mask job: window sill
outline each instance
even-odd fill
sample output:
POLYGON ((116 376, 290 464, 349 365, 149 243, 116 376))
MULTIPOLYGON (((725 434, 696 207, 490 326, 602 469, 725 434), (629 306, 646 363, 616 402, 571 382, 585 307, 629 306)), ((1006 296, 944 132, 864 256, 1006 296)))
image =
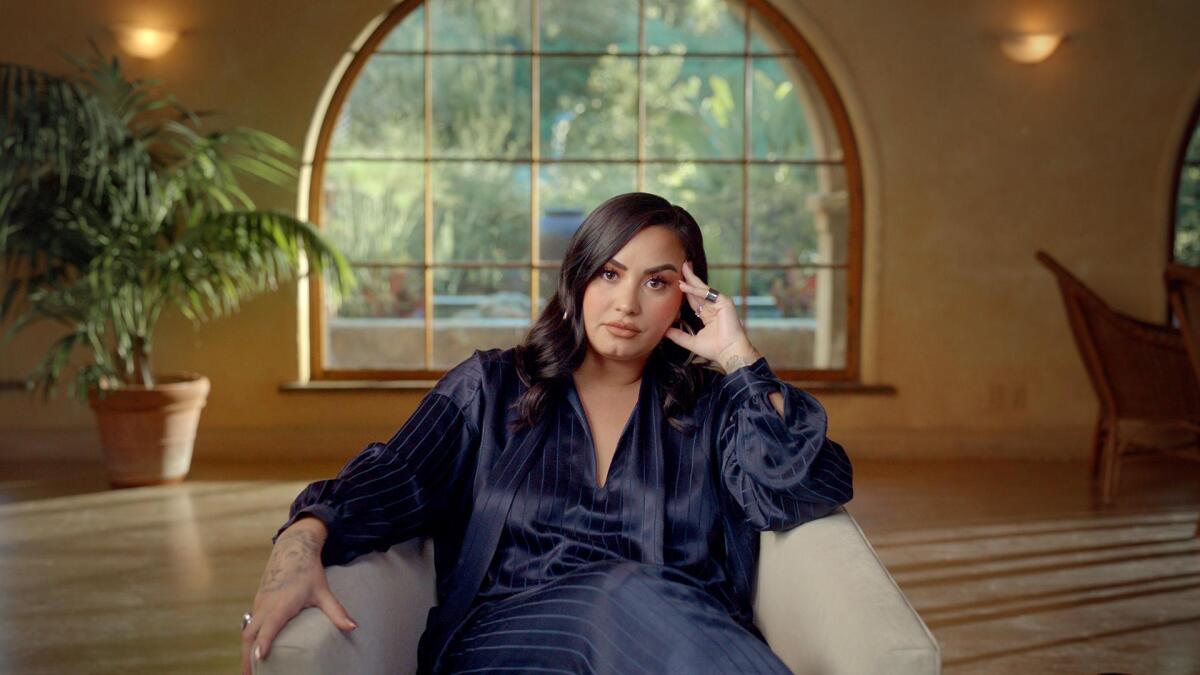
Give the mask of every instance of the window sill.
MULTIPOLYGON (((437 380, 315 380, 306 382, 291 382, 279 384, 280 393, 345 392, 414 391, 427 391, 437 384, 437 380)), ((855 382, 813 381, 790 381, 788 382, 812 394, 840 394, 893 396, 898 393, 894 385, 878 384, 867 384, 855 382)))

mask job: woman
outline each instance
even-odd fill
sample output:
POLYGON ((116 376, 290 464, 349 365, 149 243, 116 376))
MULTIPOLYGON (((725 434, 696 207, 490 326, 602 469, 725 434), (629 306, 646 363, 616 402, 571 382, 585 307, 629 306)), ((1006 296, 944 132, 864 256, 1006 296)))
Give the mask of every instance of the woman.
POLYGON ((633 193, 608 199, 586 218, 568 245, 555 295, 520 347, 476 352, 445 375, 391 441, 369 445, 331 480, 312 483, 295 499, 288 522, 281 527, 242 639, 245 672, 255 649, 264 659, 278 630, 305 606, 319 606, 342 631, 356 626, 328 589, 322 565, 340 564, 415 536, 434 536, 439 605, 431 610, 418 654, 421 673, 505 670, 615 673, 788 672, 754 627, 751 607, 759 531, 787 529, 827 514, 852 497, 850 464, 841 446, 826 438, 826 412, 812 396, 776 378, 749 341, 730 298, 706 286, 707 266, 699 227, 686 211, 653 194, 633 193))

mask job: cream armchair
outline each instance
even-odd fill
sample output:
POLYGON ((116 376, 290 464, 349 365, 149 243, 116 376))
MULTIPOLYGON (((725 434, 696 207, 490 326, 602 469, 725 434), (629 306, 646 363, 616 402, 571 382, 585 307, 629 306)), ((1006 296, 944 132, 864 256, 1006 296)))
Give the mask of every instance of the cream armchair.
MULTIPOLYGON (((761 537, 758 589, 754 603, 756 623, 777 655, 797 674, 867 675, 872 673, 936 675, 941 670, 939 645, 878 558, 855 521, 843 507, 832 514, 782 533, 768 532, 761 537)), ((318 608, 306 608, 278 634, 266 661, 255 664, 255 675, 299 675, 333 673, 414 673, 417 647, 429 607, 435 603, 432 542, 420 550, 415 540, 393 546, 388 552, 363 555, 348 565, 327 568, 327 577, 334 593, 360 625, 351 634, 341 634, 318 608)))

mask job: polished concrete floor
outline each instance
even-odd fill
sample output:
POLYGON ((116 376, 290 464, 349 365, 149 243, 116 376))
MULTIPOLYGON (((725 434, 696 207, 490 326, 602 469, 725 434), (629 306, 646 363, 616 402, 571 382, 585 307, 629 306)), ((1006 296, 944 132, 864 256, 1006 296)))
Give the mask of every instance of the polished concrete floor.
MULTIPOLYGON (((1085 465, 1067 462, 997 461, 856 462, 856 498, 848 507, 943 647, 946 673, 1200 673, 1200 539, 1194 537, 1200 505, 1200 463, 1148 456, 1128 461, 1119 500, 1108 508, 1095 505, 1085 465)), ((188 481, 177 486, 108 491, 98 465, 0 464, 0 673, 237 673, 240 616, 252 600, 274 531, 285 519, 290 501, 308 481, 334 474, 341 464, 290 466, 196 464, 188 481)))

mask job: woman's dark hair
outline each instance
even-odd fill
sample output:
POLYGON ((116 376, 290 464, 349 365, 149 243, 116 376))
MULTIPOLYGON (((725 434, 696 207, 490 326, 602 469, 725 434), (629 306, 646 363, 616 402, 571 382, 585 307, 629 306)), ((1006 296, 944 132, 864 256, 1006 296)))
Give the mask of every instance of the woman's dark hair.
MULTIPOLYGON (((517 428, 531 426, 541 417, 548 401, 564 392, 567 380, 583 361, 587 348, 587 336, 583 321, 582 303, 585 289, 606 263, 641 230, 650 226, 664 226, 677 236, 696 275, 707 282, 707 263, 700 229, 693 217, 684 209, 657 195, 635 192, 612 197, 593 210, 574 233, 565 252, 555 293, 516 351, 516 366, 519 377, 529 388, 514 405, 518 408, 517 428)), ((691 410, 702 386, 706 361, 664 337, 649 358, 645 368, 656 368, 665 417, 677 429, 686 430, 687 426, 677 415, 691 410)), ((704 327, 702 322, 684 300, 677 328, 693 334, 704 327)))

